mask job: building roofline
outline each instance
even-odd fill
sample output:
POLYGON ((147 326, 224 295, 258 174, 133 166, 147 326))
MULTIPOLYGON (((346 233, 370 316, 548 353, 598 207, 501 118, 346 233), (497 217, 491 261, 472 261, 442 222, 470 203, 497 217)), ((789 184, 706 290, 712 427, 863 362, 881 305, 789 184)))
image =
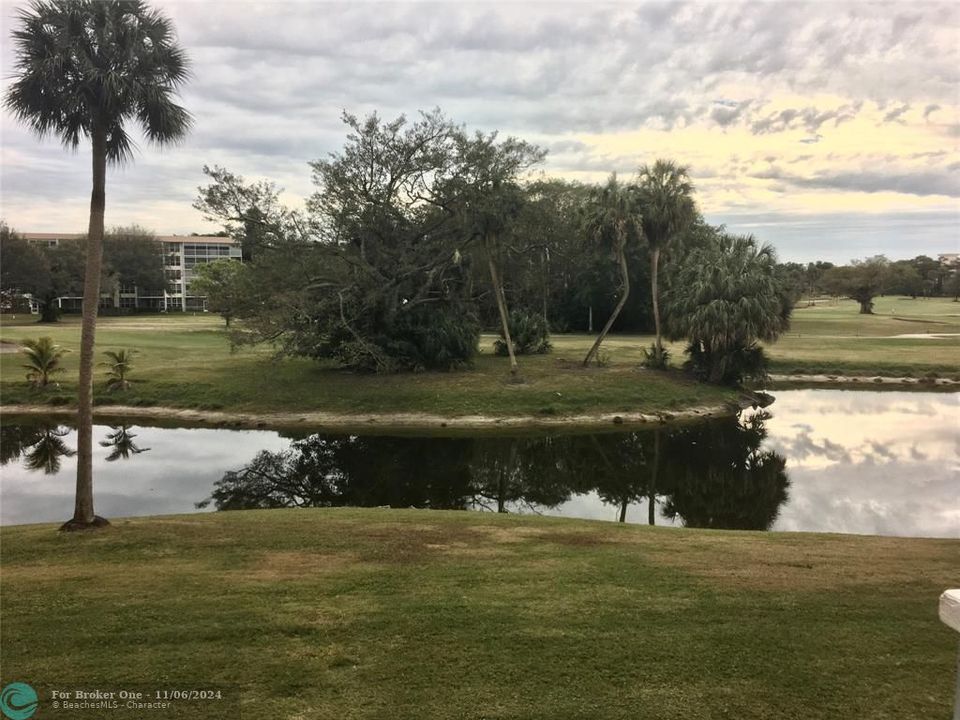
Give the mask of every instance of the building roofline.
MULTIPOLYGON (((157 235, 153 237, 158 241, 169 242, 202 243, 210 243, 219 244, 236 242, 233 238, 226 236, 205 236, 183 235, 157 235)), ((85 236, 85 233, 37 233, 23 232, 25 233, 17 233, 28 240, 68 240, 79 239, 85 236)))

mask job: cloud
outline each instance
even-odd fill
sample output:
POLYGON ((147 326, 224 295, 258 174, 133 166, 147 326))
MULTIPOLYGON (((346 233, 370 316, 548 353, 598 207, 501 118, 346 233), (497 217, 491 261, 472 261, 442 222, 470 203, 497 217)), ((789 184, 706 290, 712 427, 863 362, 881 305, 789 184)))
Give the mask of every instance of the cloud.
POLYGON ((790 176, 781 176, 781 179, 799 187, 835 190, 845 190, 869 193, 892 192, 914 195, 938 195, 950 197, 960 197, 960 179, 954 170, 948 168, 944 171, 910 172, 887 172, 867 170, 855 172, 822 172, 810 177, 790 176))
POLYGON ((730 101, 714 101, 714 106, 710 112, 710 118, 717 124, 723 127, 736 123, 750 107, 751 101, 747 100, 742 102, 730 101))
POLYGON ((759 134, 784 132, 796 129, 802 129, 814 135, 826 123, 832 119, 834 128, 845 121, 852 120, 857 114, 862 106, 861 102, 842 105, 833 109, 822 110, 815 107, 789 108, 768 115, 751 123, 750 128, 752 133, 759 134))
POLYGON ((883 122, 898 122, 904 125, 905 121, 902 119, 902 115, 910 109, 910 106, 907 102, 888 112, 883 116, 883 122))
MULTIPOLYGON (((820 3, 645 3, 641 5, 440 4, 228 3, 162 2, 193 60, 194 76, 182 97, 197 123, 185 144, 162 154, 145 145, 132 166, 110 176, 107 222, 141 222, 165 233, 211 230, 189 206, 204 164, 220 164, 251 178, 269 177, 287 188, 292 199, 313 192, 305 162, 341 148, 345 138, 341 110, 362 114, 376 110, 389 118, 439 106, 453 119, 474 128, 523 136, 551 150, 545 169, 550 174, 595 181, 613 170, 632 173, 640 162, 672 155, 696 169, 704 204, 723 213, 786 211, 798 189, 836 203, 844 193, 892 191, 905 198, 938 197, 952 188, 939 170, 958 155, 920 157, 944 149, 960 129, 956 122, 960 59, 954 36, 960 13, 951 3, 925 3, 909 10, 900 4, 820 3), (757 182, 749 170, 765 156, 798 168, 790 177, 757 182), (835 138, 868 119, 876 135, 856 139, 869 146, 846 151, 835 138), (861 170, 881 150, 895 156, 896 171, 861 170), (608 149, 593 138, 647 132, 635 143, 608 149)), ((4 111, 1 116, 3 216, 25 230, 81 229, 87 223, 88 159, 63 152, 55 142, 39 143, 4 111)), ((0 63, 11 68, 11 43, 4 42, 0 63)), ((13 4, 3 4, 5 27, 13 27, 13 4)))

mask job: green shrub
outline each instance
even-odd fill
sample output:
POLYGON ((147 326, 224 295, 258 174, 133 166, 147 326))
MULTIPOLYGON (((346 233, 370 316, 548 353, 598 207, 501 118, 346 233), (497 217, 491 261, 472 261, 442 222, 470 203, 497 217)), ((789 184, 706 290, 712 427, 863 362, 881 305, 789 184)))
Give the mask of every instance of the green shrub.
POLYGON ((669 363, 670 354, 667 348, 659 347, 654 343, 648 348, 643 348, 644 359, 641 363, 645 368, 662 370, 666 369, 669 363))
POLYGON ((769 361, 762 347, 756 344, 726 349, 718 354, 705 351, 701 343, 691 342, 686 349, 689 359, 684 365, 684 369, 693 373, 699 380, 737 387, 746 379, 761 381, 766 379, 769 361))
MULTIPOLYGON (((546 321, 540 314, 521 311, 512 311, 509 318, 509 327, 515 355, 545 354, 553 350, 549 338, 549 331, 546 321)), ((507 345, 501 330, 501 337, 495 341, 494 346, 495 354, 503 356, 508 355, 507 345)))

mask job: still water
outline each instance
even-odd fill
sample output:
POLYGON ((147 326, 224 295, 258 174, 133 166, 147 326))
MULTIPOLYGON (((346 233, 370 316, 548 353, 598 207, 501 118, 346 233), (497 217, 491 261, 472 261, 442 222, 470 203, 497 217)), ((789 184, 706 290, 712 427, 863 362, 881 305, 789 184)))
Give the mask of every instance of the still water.
MULTIPOLYGON (((430 437, 317 434, 285 435, 276 432, 124 425, 95 427, 95 491, 98 514, 113 517, 288 506, 393 506, 512 512, 698 527, 827 532, 932 537, 960 537, 960 394, 821 390, 777 391, 774 405, 729 418, 638 431, 498 437, 430 437)), ((0 426, 0 524, 62 521, 72 515, 75 432, 56 421, 21 421, 0 426)))

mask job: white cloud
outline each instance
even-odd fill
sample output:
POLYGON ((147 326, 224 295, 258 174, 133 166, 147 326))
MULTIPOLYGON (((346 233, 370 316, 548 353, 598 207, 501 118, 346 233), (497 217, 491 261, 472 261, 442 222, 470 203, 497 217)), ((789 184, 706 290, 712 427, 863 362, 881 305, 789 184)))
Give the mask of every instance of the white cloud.
MULTIPOLYGON (((664 154, 703 169, 702 202, 708 213, 775 213, 818 212, 866 212, 861 186, 896 177, 896 208, 940 212, 946 222, 955 222, 956 203, 948 195, 912 206, 910 188, 943 189, 939 179, 957 159, 959 53, 955 40, 960 14, 951 4, 863 3, 646 3, 640 6, 456 4, 233 3, 212 1, 163 3, 193 60, 194 78, 182 96, 197 122, 186 144, 161 153, 145 145, 132 166, 110 175, 108 223, 140 222, 164 233, 210 230, 190 206, 203 164, 219 164, 252 178, 270 177, 299 198, 312 192, 306 162, 335 150, 343 143, 342 109, 360 114, 375 110, 388 117, 439 106, 454 119, 474 127, 520 135, 555 149, 545 168, 551 174, 594 180, 664 154), (790 176, 811 179, 797 196, 790 182, 750 179, 749 170, 763 156, 787 162, 805 152, 813 155, 793 167, 790 176), (855 182, 865 166, 873 174, 855 182)), ((0 124, 3 140, 2 215, 22 230, 75 229, 85 227, 89 164, 85 155, 63 153, 53 140, 40 144, 4 111, 0 124)), ((3 1, 4 32, 9 32, 17 4, 3 1)), ((3 68, 11 67, 11 44, 4 39, 3 68)), ((782 245, 775 228, 764 240, 782 245)))

